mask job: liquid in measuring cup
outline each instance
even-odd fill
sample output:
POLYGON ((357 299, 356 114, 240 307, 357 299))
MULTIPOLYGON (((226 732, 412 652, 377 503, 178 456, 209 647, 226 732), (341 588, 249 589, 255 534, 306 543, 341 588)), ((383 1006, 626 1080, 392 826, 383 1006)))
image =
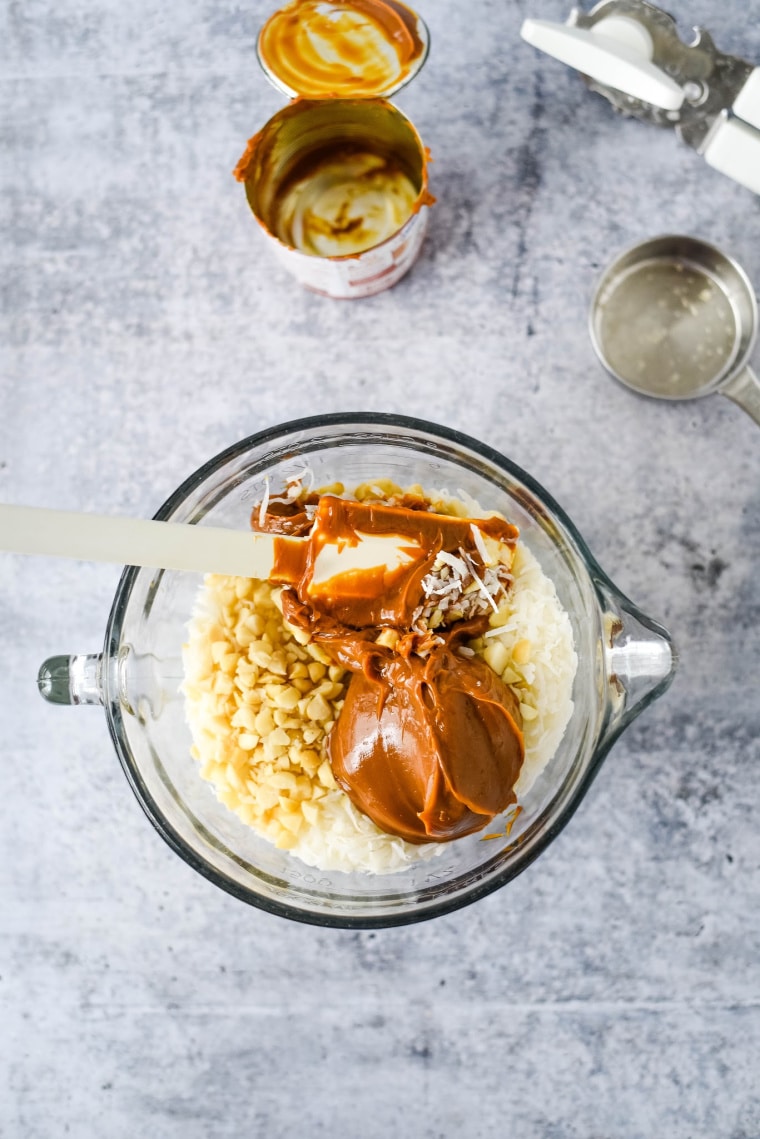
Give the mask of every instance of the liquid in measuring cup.
POLYGON ((727 370, 736 353, 739 337, 736 317, 730 301, 721 285, 704 270, 681 259, 656 259, 633 266, 628 273, 613 279, 599 297, 596 313, 596 333, 608 366, 626 383, 642 392, 675 398, 695 394, 727 370))

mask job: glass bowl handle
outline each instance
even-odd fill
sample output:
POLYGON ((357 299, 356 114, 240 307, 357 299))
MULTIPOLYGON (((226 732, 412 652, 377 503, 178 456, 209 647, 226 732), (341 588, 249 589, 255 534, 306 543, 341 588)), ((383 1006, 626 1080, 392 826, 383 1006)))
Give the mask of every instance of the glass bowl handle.
POLYGON ((104 705, 103 680, 103 661, 102 654, 88 654, 86 655, 61 655, 51 657, 44 661, 39 670, 37 679, 39 692, 47 702, 59 705, 104 705))

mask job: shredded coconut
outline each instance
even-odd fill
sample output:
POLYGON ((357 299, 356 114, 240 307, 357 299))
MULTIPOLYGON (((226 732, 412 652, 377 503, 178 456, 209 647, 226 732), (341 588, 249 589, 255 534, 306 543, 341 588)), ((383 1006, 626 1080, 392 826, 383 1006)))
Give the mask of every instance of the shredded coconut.
POLYGON ((470 528, 477 549, 485 568, 489 563, 489 556, 479 527, 471 522, 470 528))
POLYGON ((263 494, 258 517, 259 527, 263 529, 266 521, 266 515, 270 497, 270 481, 269 476, 265 476, 264 479, 264 494, 263 494))

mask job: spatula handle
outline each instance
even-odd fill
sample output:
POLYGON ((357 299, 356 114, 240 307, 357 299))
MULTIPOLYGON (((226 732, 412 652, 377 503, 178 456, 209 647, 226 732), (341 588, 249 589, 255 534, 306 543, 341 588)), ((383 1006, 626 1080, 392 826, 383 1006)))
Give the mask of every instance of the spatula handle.
POLYGON ((31 507, 0 504, 0 550, 24 554, 39 555, 203 573, 210 572, 264 579, 269 577, 273 566, 274 539, 271 535, 194 525, 88 514, 31 507))

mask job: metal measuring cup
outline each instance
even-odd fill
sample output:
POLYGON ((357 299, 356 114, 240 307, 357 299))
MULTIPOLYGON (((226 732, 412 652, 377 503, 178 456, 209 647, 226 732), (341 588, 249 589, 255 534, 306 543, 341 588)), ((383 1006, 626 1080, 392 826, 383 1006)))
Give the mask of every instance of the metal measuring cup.
POLYGON ((760 382, 748 364, 757 336, 758 308, 752 285, 740 265, 716 247, 692 236, 664 235, 633 246, 618 256, 603 274, 594 293, 589 316, 590 335, 599 360, 614 377, 637 393, 662 399, 677 400, 696 398, 718 392, 740 405, 760 426, 760 382))

